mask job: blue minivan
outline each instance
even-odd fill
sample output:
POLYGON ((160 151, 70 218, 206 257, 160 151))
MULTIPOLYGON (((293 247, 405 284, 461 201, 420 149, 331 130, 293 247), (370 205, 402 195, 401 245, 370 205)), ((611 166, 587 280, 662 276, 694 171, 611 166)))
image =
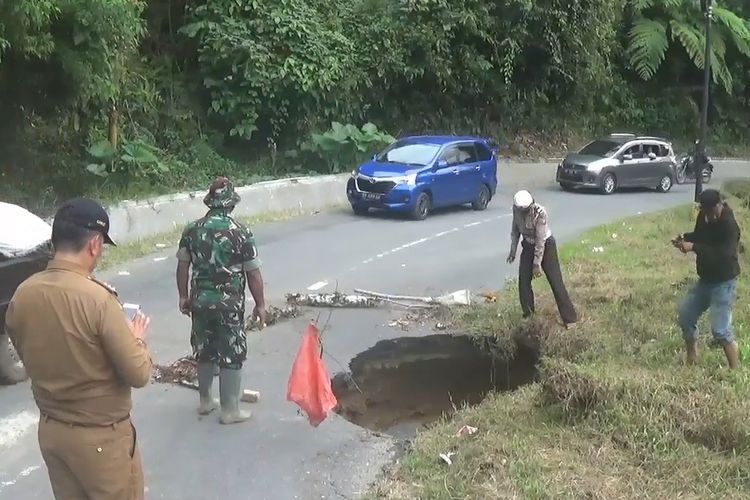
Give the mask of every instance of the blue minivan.
POLYGON ((403 137, 355 169, 347 183, 347 196, 355 214, 362 215, 373 209, 405 213, 417 220, 425 220, 431 209, 471 204, 475 210, 484 210, 496 192, 498 183, 496 148, 492 146, 489 140, 477 137, 429 136, 403 137))

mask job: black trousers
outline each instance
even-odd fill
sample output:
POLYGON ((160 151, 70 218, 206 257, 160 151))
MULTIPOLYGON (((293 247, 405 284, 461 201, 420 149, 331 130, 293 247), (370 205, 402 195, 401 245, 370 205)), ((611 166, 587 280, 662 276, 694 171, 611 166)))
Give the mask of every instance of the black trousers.
MULTIPOLYGON (((546 240, 541 266, 551 287, 561 318, 565 324, 577 323, 577 313, 566 288, 563 279, 558 257, 556 242, 553 236, 546 240)), ((519 269, 519 296, 524 318, 529 316, 535 312, 535 301, 532 286, 534 248, 532 244, 522 241, 522 250, 519 269)))

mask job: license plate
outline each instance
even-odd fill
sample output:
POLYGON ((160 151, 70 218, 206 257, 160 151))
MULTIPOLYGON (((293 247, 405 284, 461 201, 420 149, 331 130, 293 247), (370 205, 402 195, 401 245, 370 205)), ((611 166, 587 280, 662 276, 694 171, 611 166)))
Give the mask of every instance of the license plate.
POLYGON ((382 199, 380 194, 370 193, 363 193, 363 200, 374 201, 382 199))

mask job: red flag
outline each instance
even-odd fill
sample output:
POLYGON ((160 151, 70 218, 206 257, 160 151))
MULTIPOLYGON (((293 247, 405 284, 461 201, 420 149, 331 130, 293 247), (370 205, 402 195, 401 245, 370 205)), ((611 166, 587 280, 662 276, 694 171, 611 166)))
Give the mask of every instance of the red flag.
POLYGON ((311 323, 307 327, 295 360, 292 369, 288 383, 287 400, 296 403, 307 415, 311 426, 316 427, 325 420, 327 413, 337 405, 337 400, 331 388, 331 382, 320 355, 320 335, 316 326, 311 323))

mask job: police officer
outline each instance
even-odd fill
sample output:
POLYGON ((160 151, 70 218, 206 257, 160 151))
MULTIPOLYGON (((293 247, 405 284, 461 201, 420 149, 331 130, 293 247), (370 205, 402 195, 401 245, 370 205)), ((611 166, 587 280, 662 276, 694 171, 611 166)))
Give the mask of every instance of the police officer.
POLYGON ((139 312, 132 321, 125 314, 114 290, 91 276, 106 244, 114 245, 109 236, 109 218, 103 207, 93 200, 78 198, 66 202, 55 215, 52 237, 55 253, 46 270, 33 275, 18 287, 7 311, 6 328, 14 345, 30 376, 32 392, 40 411, 39 442, 43 458, 47 466, 54 496, 59 500, 131 500, 144 498, 144 483, 135 429, 131 422, 131 388, 148 384, 152 365, 144 340, 149 320, 139 312))
POLYGON ((238 409, 241 393, 241 370, 247 355, 247 347, 244 319, 246 282, 255 302, 253 314, 263 326, 266 318, 263 284, 259 260, 252 232, 233 218, 231 213, 240 199, 229 179, 219 176, 211 185, 203 203, 210 209, 204 217, 189 224, 182 233, 177 254, 178 263, 176 275, 181 313, 192 316, 191 345, 198 364, 199 393, 200 397, 199 414, 207 415, 218 407, 211 390, 217 364, 220 369, 219 375, 221 412, 220 421, 223 425, 247 421, 252 414, 238 409), (192 265, 192 277, 190 281, 190 265, 192 265))
POLYGON ((519 267, 519 296, 524 318, 530 317, 535 311, 535 301, 532 285, 532 279, 541 277, 543 271, 550 285, 561 317, 566 328, 574 328, 577 321, 577 313, 564 283, 559 261, 556 242, 550 227, 546 209, 534 200, 531 194, 524 189, 514 195, 511 235, 511 248, 507 259, 507 263, 513 263, 516 259, 518 245, 521 240, 522 250, 519 267))

